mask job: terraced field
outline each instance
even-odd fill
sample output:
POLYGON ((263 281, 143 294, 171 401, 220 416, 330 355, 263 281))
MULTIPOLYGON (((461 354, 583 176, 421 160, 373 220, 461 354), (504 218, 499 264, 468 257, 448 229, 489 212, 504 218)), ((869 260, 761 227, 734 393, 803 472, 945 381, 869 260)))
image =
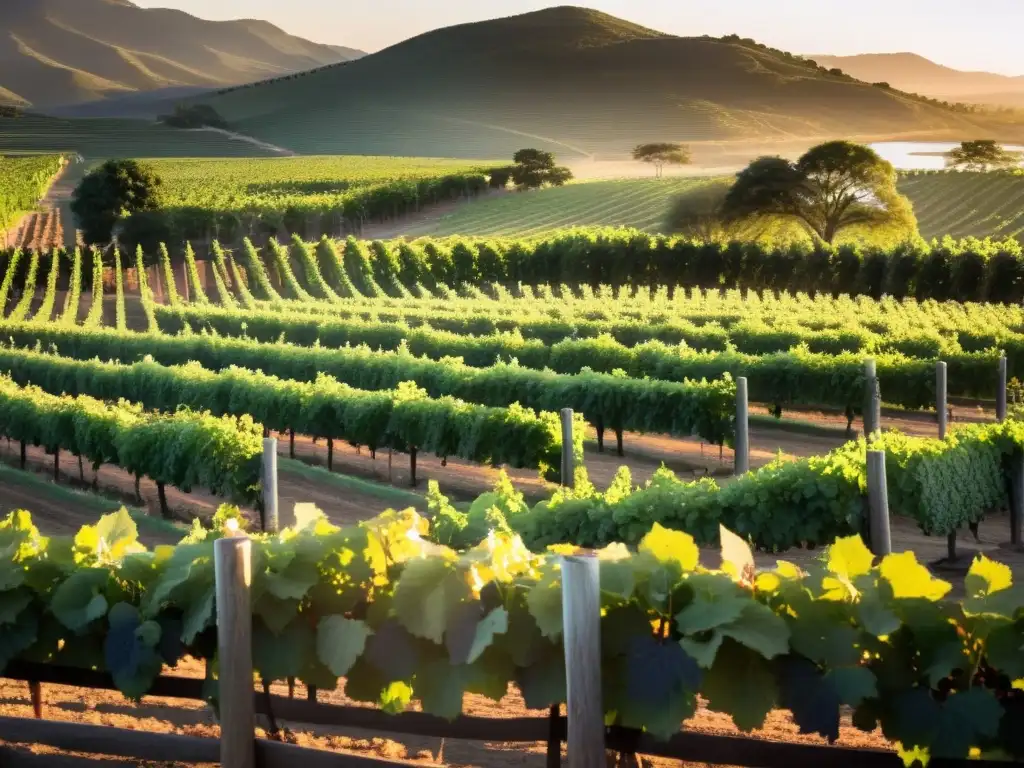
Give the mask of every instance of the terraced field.
POLYGON ((621 226, 662 233, 671 201, 677 195, 709 182, 707 178, 670 177, 662 178, 618 179, 571 184, 564 187, 524 193, 510 193, 462 206, 439 221, 435 235, 499 236, 528 236, 556 229, 578 226, 621 226))
POLYGON ((998 173, 923 173, 903 176, 899 184, 900 191, 911 199, 917 216, 921 235, 928 239, 950 235, 956 238, 969 237, 1014 237, 1024 241, 1024 174, 998 173))
POLYGON ((188 131, 171 128, 140 120, 120 119, 64 119, 27 115, 16 118, 0 118, 0 153, 38 152, 80 154, 88 158, 153 157, 203 157, 272 156, 276 154, 262 147, 212 131, 188 131))

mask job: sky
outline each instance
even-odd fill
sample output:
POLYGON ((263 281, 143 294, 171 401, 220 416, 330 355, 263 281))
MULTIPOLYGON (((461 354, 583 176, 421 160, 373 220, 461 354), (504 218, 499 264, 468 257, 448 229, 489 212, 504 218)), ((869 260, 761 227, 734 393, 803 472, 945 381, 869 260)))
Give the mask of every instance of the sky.
MULTIPOLYGON (((844 54, 911 51, 954 68, 1024 75, 1024 49, 1019 42, 1024 23, 1024 0, 857 0, 715 0, 576 0, 577 2, 667 33, 687 36, 738 34, 795 54, 844 54)), ((376 51, 412 36, 439 27, 526 12, 566 3, 526 0, 285 0, 134 0, 143 7, 174 7, 210 19, 254 18, 267 20, 293 34, 320 42, 376 51)))

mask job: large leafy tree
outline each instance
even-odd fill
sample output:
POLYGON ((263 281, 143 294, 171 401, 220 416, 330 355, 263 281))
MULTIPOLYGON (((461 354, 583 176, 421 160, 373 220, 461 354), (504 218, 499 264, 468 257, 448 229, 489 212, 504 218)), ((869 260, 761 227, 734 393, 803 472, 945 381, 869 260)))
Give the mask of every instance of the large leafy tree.
POLYGON ((817 239, 832 244, 843 230, 855 227, 890 227, 915 221, 909 201, 897 191, 895 168, 868 147, 845 141, 833 141, 813 147, 795 163, 780 157, 761 157, 741 172, 725 197, 722 212, 728 221, 749 220, 763 217, 789 219, 799 222, 817 239))
POLYGON ((574 177, 568 168, 556 165, 554 155, 549 152, 530 148, 518 150, 513 157, 514 165, 511 169, 511 178, 516 187, 522 189, 530 189, 542 187, 546 184, 554 186, 562 186, 574 177))
POLYGON ((1021 156, 1017 153, 1011 152, 1006 150, 994 140, 963 141, 960 146, 947 153, 947 166, 954 168, 962 168, 975 171, 985 171, 995 169, 1011 168, 1020 164, 1021 156))
POLYGON ((690 163, 692 158, 689 148, 684 145, 676 143, 650 143, 637 146, 632 153, 632 159, 654 165, 657 178, 663 177, 664 165, 685 165, 690 163))
POLYGON ((112 239, 114 228, 121 219, 136 213, 155 210, 158 206, 157 190, 162 182, 151 168, 134 160, 110 160, 86 175, 73 194, 71 207, 86 243, 107 243, 112 239))

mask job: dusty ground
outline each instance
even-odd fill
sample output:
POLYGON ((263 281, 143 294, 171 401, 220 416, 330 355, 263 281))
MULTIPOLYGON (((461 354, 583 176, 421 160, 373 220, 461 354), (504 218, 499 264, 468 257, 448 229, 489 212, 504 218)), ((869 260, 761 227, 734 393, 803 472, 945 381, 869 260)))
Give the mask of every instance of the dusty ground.
MULTIPOLYGON (((290 740, 306 746, 335 749, 395 760, 408 760, 415 765, 444 765, 453 768, 544 768, 546 744, 486 743, 388 734, 385 738, 356 729, 332 727, 305 727, 300 723, 280 722, 281 726, 294 732, 290 740)), ((216 738, 220 731, 212 712, 202 703, 149 697, 140 705, 131 704, 118 693, 45 685, 43 689, 44 718, 156 732, 216 738)), ((527 710, 512 689, 500 703, 474 695, 466 695, 465 714, 483 717, 500 718, 532 716, 543 717, 547 712, 527 710)), ((27 684, 0 679, 0 716, 33 717, 27 684)), ((752 734, 752 738, 823 743, 819 737, 800 736, 787 712, 777 711, 771 714, 763 729, 752 734)), ((739 735, 729 718, 709 711, 701 704, 697 714, 684 725, 687 729, 714 734, 739 735)), ((880 734, 868 734, 857 730, 845 719, 839 743, 843 746, 885 748, 886 743, 880 734)), ((324 703, 363 706, 346 698, 342 688, 337 692, 320 692, 318 700, 324 703)), ((202 676, 201 664, 184 660, 172 674, 202 676)), ((660 768, 678 768, 680 761, 648 757, 643 764, 660 768)), ((287 695, 287 687, 279 684, 272 689, 274 694, 287 695)), ((685 768, 704 768, 704 763, 684 763, 685 768)), ((295 696, 305 697, 305 689, 299 684, 295 696)), ((268 727, 267 722, 261 717, 260 727, 268 727)))

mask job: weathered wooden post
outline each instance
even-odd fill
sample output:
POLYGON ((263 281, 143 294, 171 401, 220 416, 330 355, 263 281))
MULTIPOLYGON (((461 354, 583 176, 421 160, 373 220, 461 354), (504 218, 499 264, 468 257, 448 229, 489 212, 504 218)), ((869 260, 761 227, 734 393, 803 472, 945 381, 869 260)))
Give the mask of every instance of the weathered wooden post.
POLYGON ((566 408, 560 411, 562 438, 561 468, 561 485, 570 488, 575 487, 575 463, 573 431, 574 427, 574 410, 566 408))
POLYGON ((740 376, 736 381, 736 414, 735 437, 734 466, 734 474, 738 476, 746 474, 750 471, 749 436, 748 379, 740 376))
POLYGON ((275 533, 279 530, 279 511, 278 506, 279 500, 278 491, 277 452, 278 440, 274 438, 264 438, 263 443, 262 471, 263 509, 262 523, 263 530, 275 533))
POLYGON ((948 393, 947 363, 941 361, 936 364, 936 410, 938 426, 938 435, 940 439, 945 439, 948 428, 948 393))
POLYGON ((867 453, 867 470, 869 513, 869 528, 870 548, 876 556, 883 557, 891 553, 891 536, 885 462, 885 451, 870 449, 867 453))
POLYGON ((594 554, 563 556, 561 565, 562 585, 562 609, 567 691, 568 736, 567 740, 568 764, 570 768, 592 768, 605 764, 605 741, 601 675, 599 562, 594 554))
POLYGON ((218 539, 214 544, 216 592, 216 612, 218 643, 218 694, 220 710, 221 740, 220 763, 223 768, 253 768, 255 749, 255 724, 252 655, 251 570, 251 541, 244 535, 218 539))
POLYGON ((867 359, 865 363, 865 388, 864 425, 865 436, 870 436, 881 429, 881 402, 880 391, 876 368, 876 363, 874 359, 867 359))
POLYGON ((996 415, 999 422, 1005 421, 1007 417, 1007 358, 1004 353, 1000 358, 998 364, 997 396, 996 403, 996 415))

